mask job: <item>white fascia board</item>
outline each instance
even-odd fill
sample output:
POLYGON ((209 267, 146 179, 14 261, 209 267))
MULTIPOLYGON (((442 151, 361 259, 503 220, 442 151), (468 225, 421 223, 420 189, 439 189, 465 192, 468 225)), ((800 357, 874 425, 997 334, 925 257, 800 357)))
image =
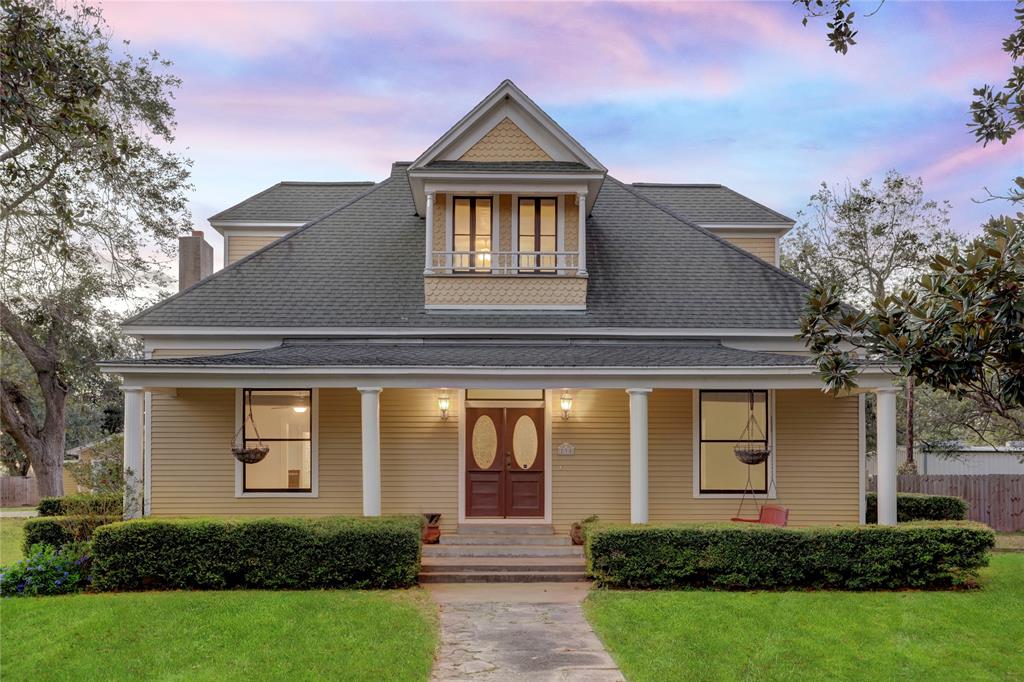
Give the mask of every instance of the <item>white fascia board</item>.
POLYGON ((729 225, 718 225, 702 223, 698 223, 699 226, 707 230, 720 237, 759 237, 780 238, 786 234, 791 228, 791 226, 766 226, 762 225, 756 226, 747 226, 731 224, 729 225))
MULTIPOLYGON (((392 367, 388 368, 272 367, 232 367, 172 366, 148 367, 103 365, 100 369, 106 374, 121 374, 125 388, 212 388, 217 387, 286 388, 298 385, 311 388, 356 387, 370 384, 386 388, 552 388, 631 388, 641 382, 648 388, 763 389, 822 389, 821 379, 807 368, 753 367, 731 368, 618 368, 614 369, 558 368, 510 368, 392 367)), ((891 386, 891 374, 859 376, 861 390, 891 386)))
POLYGON ((310 221, 236 221, 210 220, 209 223, 215 230, 222 234, 227 230, 243 229, 248 230, 293 230, 306 224, 310 221))
POLYGON ((127 334, 137 336, 200 337, 249 337, 253 336, 298 338, 303 337, 374 337, 385 338, 478 337, 493 338, 509 336, 526 336, 640 338, 788 338, 794 338, 800 331, 795 328, 772 329, 768 328, 635 328, 609 327, 495 327, 491 328, 473 327, 423 328, 413 327, 251 327, 126 325, 121 328, 127 334))
POLYGON ((456 194, 460 193, 471 194, 572 194, 585 193, 588 216, 593 207, 604 182, 604 174, 548 173, 527 175, 507 173, 450 173, 443 177, 431 172, 417 175, 409 172, 409 183, 419 217, 425 216, 426 196, 428 192, 456 194))

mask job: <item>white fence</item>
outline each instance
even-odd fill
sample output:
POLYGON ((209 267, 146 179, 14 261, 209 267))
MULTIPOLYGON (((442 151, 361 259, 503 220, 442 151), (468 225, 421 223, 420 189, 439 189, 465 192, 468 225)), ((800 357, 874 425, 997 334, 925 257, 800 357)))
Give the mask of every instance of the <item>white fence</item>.
MULTIPOLYGON (((924 475, 974 475, 1007 474, 1024 475, 1024 451, 1012 450, 995 450, 991 448, 969 448, 948 453, 920 452, 915 453, 915 461, 918 473, 924 475)), ((877 459, 869 456, 866 462, 866 472, 869 477, 877 475, 877 459)), ((905 448, 898 451, 900 464, 905 461, 905 448)))

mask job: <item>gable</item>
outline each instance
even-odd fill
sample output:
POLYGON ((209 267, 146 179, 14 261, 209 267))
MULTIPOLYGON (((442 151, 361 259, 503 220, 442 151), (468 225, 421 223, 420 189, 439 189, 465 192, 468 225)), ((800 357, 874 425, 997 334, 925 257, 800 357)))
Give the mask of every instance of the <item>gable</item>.
POLYGON ((509 118, 505 117, 459 158, 460 161, 550 161, 553 159, 543 149, 509 118))

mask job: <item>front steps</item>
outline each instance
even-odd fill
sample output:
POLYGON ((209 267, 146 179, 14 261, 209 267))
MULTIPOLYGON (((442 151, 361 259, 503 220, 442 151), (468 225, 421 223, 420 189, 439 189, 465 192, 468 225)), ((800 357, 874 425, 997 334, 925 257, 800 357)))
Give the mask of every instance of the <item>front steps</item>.
POLYGON ((463 525, 457 533, 442 535, 438 545, 424 545, 422 568, 420 578, 421 583, 479 583, 574 582, 586 580, 582 547, 572 545, 568 536, 556 535, 551 525, 490 525, 463 525))

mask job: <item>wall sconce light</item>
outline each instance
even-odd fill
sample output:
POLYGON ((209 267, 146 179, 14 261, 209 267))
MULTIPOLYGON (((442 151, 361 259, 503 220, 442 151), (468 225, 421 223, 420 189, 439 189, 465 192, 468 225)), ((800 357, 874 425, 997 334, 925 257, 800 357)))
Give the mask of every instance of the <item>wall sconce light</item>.
POLYGON ((560 406, 563 419, 568 421, 573 402, 573 399, 568 390, 564 390, 561 395, 560 400, 560 406))
POLYGON ((447 420, 449 415, 450 403, 450 396, 446 390, 438 395, 437 402, 441 417, 442 420, 447 420))

